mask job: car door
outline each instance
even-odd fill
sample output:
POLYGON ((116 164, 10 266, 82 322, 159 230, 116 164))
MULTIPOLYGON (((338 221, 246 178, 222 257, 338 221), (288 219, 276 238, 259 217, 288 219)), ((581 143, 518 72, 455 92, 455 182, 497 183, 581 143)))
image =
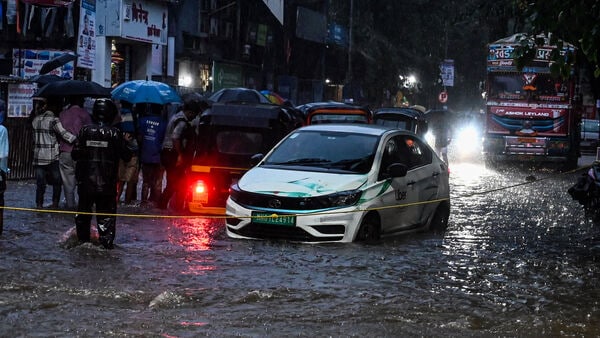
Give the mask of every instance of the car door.
POLYGON ((379 173, 379 178, 382 182, 384 192, 380 196, 379 204, 381 208, 379 210, 381 217, 382 235, 386 235, 413 228, 417 226, 419 222, 420 214, 419 216, 420 207, 415 204, 419 198, 416 182, 416 175, 409 170, 406 176, 402 177, 388 178, 385 173, 388 166, 395 163, 406 164, 408 169, 410 166, 408 154, 409 150, 402 135, 396 135, 384 140, 384 145, 382 149, 382 157, 380 163, 379 173))
POLYGON ((408 134, 404 138, 404 143, 409 145, 410 155, 410 165, 406 177, 407 191, 407 195, 414 194, 408 197, 417 203, 412 210, 414 213, 414 223, 419 226, 424 225, 431 214, 435 209, 435 204, 425 202, 432 201, 438 198, 438 191, 442 176, 442 170, 440 166, 434 164, 432 150, 422 141, 418 138, 408 134))

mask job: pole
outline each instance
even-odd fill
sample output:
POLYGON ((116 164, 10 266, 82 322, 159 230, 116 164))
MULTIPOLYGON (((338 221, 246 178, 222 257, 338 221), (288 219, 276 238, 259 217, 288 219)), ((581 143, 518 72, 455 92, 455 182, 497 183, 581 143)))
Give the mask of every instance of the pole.
POLYGON ((352 80, 352 45, 353 33, 353 14, 354 0, 350 0, 350 4, 349 25, 349 31, 348 52, 348 69, 346 75, 346 83, 350 83, 352 80))

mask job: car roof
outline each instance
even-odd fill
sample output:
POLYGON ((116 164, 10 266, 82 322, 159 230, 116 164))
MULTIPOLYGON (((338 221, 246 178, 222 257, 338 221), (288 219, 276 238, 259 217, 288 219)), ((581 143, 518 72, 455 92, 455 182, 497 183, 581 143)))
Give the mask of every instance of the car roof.
POLYGON ((339 109, 341 108, 351 110, 356 110, 369 111, 364 107, 358 106, 340 102, 334 101, 329 101, 325 102, 317 102, 307 103, 296 107, 304 112, 307 112, 319 109, 339 109))
POLYGON ((383 116, 405 115, 405 116, 416 119, 421 119, 425 120, 425 114, 418 110, 413 108, 403 107, 387 107, 385 108, 379 108, 374 111, 374 118, 376 119, 383 116))
POLYGON ((368 135, 380 136, 386 134, 386 133, 397 132, 408 135, 415 135, 412 132, 391 127, 387 126, 368 124, 317 124, 315 125, 310 125, 302 127, 297 129, 297 131, 327 131, 347 133, 367 134, 368 135))

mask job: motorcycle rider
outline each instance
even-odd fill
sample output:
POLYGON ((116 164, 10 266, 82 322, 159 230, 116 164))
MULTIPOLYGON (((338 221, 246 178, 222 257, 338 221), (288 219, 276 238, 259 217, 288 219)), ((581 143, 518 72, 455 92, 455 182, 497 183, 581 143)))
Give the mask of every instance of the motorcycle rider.
POLYGON ((71 154, 76 163, 76 176, 78 188, 79 202, 75 220, 78 239, 82 242, 90 242, 90 225, 92 217, 92 208, 95 203, 97 215, 96 217, 100 243, 107 249, 112 249, 115 236, 116 223, 118 167, 120 158, 127 163, 131 158, 132 152, 128 145, 133 141, 130 136, 127 140, 118 128, 111 126, 118 112, 115 103, 106 97, 95 100, 92 113, 93 124, 87 125, 80 130, 77 141, 71 154))

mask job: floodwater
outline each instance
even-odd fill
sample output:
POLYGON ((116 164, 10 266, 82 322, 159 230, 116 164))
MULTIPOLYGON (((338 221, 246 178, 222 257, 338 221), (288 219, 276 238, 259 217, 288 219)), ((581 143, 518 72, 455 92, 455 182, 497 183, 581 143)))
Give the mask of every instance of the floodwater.
MULTIPOLYGON (((452 208, 449 228, 444 234, 416 233, 375 244, 312 245, 270 241, 232 240, 226 236, 222 219, 192 218, 162 218, 156 209, 125 206, 118 211, 129 214, 118 219, 116 248, 110 251, 93 244, 72 246, 73 215, 9 209, 5 213, 4 232, 0 239, 0 337, 94 336, 161 337, 364 336, 391 337, 404 336, 600 336, 600 227, 585 219, 581 208, 566 192, 582 171, 563 174, 550 170, 517 168, 495 171, 472 159, 460 160, 451 157, 452 208), (145 217, 128 217, 142 212, 145 217)), ((31 208, 34 204, 34 183, 10 181, 6 207, 31 208)))

